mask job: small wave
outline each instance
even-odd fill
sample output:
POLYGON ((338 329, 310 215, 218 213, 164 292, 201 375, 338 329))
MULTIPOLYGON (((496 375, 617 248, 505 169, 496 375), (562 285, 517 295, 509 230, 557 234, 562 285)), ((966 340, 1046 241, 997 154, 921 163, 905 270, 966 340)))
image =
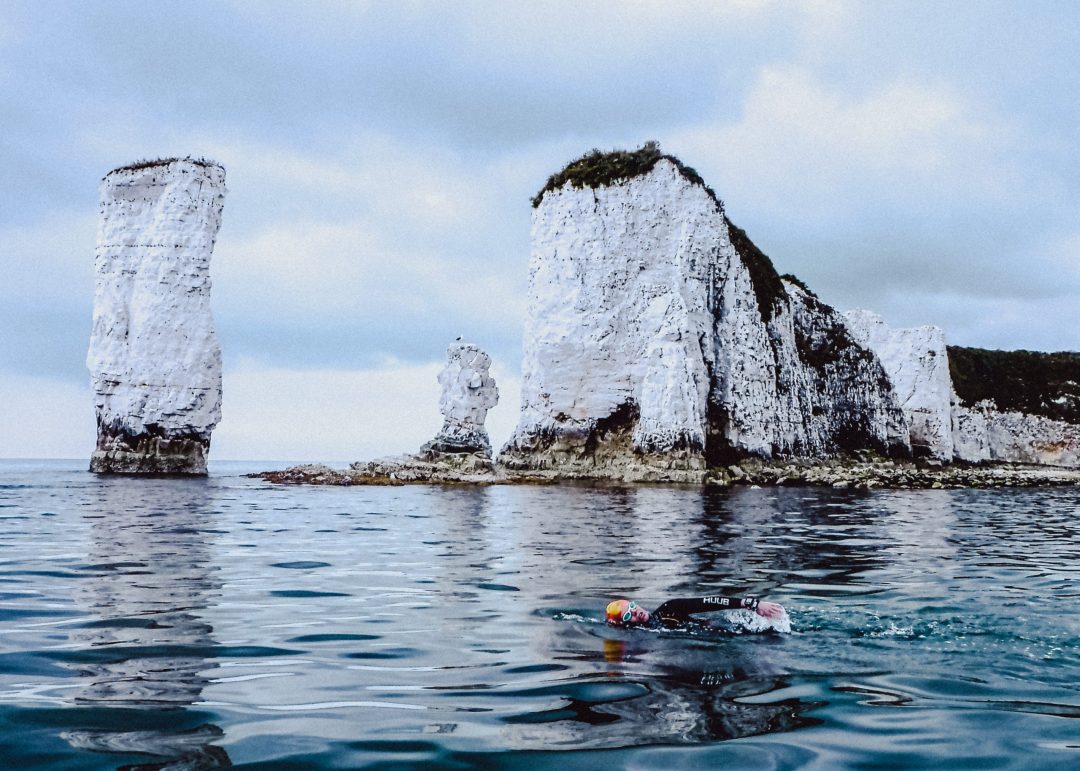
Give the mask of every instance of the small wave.
POLYGON ((568 612, 557 612, 552 616, 553 620, 562 621, 571 621, 580 623, 599 624, 603 624, 607 623, 600 619, 587 617, 576 613, 568 612))
POLYGON ((737 633, 751 633, 756 634, 768 632, 774 632, 788 635, 792 630, 790 617, 785 609, 778 619, 770 619, 749 610, 740 609, 722 614, 721 624, 730 631, 737 633))
POLYGON ((328 710, 346 708, 380 708, 406 710, 428 710, 427 706, 421 705, 379 701, 368 701, 343 701, 317 702, 283 705, 259 705, 260 709, 274 711, 297 712, 328 710))
POLYGON ((894 622, 890 621, 886 628, 879 630, 871 631, 867 636, 877 638, 895 637, 902 638, 911 638, 915 636, 914 626, 899 626, 894 622))

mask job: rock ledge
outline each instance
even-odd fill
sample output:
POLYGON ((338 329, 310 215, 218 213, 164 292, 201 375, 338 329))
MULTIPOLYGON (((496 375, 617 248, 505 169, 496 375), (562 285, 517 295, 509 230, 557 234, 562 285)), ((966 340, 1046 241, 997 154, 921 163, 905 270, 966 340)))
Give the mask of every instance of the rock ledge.
POLYGON ((553 484, 565 482, 690 484, 724 487, 734 485, 778 486, 812 486, 859 490, 882 489, 930 489, 1056 486, 1080 486, 1080 469, 1014 464, 943 464, 936 461, 894 461, 871 456, 840 460, 796 459, 774 464, 751 459, 722 468, 703 470, 658 467, 644 464, 597 466, 583 461, 578 464, 560 464, 557 469, 513 469, 477 453, 448 456, 432 462, 412 455, 354 463, 341 471, 321 464, 298 465, 281 471, 261 472, 250 476, 281 484, 354 485, 454 484, 459 485, 526 484, 553 484))

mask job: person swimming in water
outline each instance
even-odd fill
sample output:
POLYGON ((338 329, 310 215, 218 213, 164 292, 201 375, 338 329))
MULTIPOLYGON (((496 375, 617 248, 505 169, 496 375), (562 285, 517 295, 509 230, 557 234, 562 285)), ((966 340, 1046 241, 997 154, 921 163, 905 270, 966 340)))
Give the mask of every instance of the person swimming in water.
POLYGON ((616 599, 608 604, 606 610, 607 623, 616 626, 659 626, 672 627, 681 625, 691 620, 691 616, 696 614, 744 609, 752 611, 766 619, 773 621, 783 618, 786 610, 780 604, 751 597, 738 597, 718 595, 696 598, 683 598, 668 600, 651 612, 629 599, 616 599))

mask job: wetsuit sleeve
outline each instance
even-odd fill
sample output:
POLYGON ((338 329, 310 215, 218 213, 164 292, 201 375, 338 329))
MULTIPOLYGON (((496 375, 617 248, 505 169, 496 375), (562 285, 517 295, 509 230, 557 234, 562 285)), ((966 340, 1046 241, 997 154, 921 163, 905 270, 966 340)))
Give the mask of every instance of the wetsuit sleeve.
POLYGON ((696 598, 684 598, 669 600, 656 609, 653 615, 665 624, 682 623, 694 614, 739 609, 743 608, 753 610, 757 608, 759 601, 756 597, 741 597, 718 595, 696 598))

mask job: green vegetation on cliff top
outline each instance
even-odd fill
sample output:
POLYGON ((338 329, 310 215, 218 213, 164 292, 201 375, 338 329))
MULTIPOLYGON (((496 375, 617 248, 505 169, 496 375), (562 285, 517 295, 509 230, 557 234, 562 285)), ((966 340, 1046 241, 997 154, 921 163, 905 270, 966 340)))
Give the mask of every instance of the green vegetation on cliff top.
POLYGON ((947 346, 952 385, 963 404, 970 406, 985 399, 991 399, 1001 411, 1018 411, 1073 423, 1080 423, 1080 353, 1069 352, 1045 353, 1022 350, 1005 351, 947 346))
POLYGON ((707 186, 699 173, 673 156, 662 153, 658 141, 649 141, 636 151, 613 150, 607 153, 597 149, 571 162, 560 171, 550 176, 545 185, 531 200, 533 207, 538 207, 546 193, 559 189, 569 182, 576 188, 598 188, 613 185, 649 173, 660 159, 667 160, 675 166, 683 177, 692 183, 701 186, 714 201, 719 211, 723 211, 723 204, 712 189, 707 186))

